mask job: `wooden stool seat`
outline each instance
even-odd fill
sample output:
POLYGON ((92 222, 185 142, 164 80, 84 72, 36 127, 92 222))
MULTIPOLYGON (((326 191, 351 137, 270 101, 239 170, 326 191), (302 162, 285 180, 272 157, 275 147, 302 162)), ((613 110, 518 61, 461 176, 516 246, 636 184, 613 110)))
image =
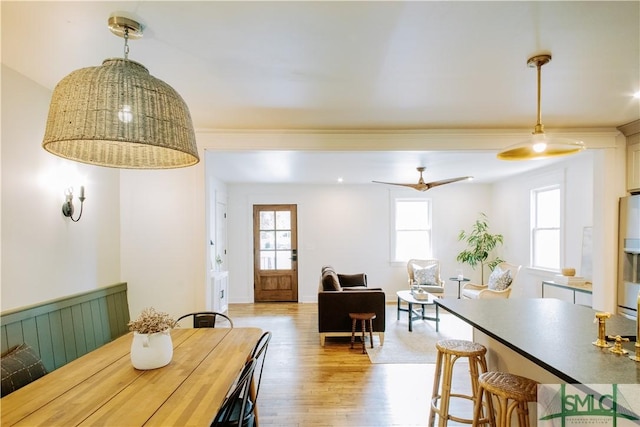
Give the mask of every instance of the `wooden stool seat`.
POLYGON ((483 394, 486 393, 487 397, 487 401, 491 401, 493 396, 497 399, 498 405, 498 427, 505 427, 510 426, 513 410, 517 409, 518 418, 520 427, 526 427, 530 426, 528 412, 528 402, 537 402, 537 387, 539 383, 533 380, 513 374, 502 372, 487 372, 480 375, 478 380, 479 386, 479 391, 476 402, 475 413, 475 417, 479 416, 478 408, 483 404, 483 394))
MULTIPOLYGON (((433 390, 431 404, 429 426, 434 427, 436 413, 439 417, 439 426, 446 426, 449 420, 467 424, 473 424, 474 420, 470 418, 462 418, 449 413, 450 398, 460 398, 476 402, 479 388, 478 383, 479 372, 487 373, 487 365, 485 357, 487 350, 483 345, 471 341, 450 339, 438 341, 436 345, 437 351, 433 390), (467 358, 469 362, 469 370, 472 394, 468 395, 452 392, 452 383, 454 363, 461 358, 467 358)), ((488 423, 492 422, 494 418, 482 418, 481 422, 488 423)), ((489 406, 488 417, 492 416, 493 408, 489 406)))
POLYGON ((369 321, 369 330, 370 344, 373 349, 373 325, 372 321, 376 318, 376 313, 349 313, 349 316, 352 320, 351 348, 353 348, 355 337, 355 333, 357 322, 361 320, 362 330, 362 353, 366 354, 365 340, 366 328, 366 322, 369 321))
POLYGON ((463 340, 457 340, 453 339, 451 340, 441 340, 436 343, 436 348, 441 352, 461 357, 478 356, 485 356, 487 349, 482 345, 474 342, 463 340))

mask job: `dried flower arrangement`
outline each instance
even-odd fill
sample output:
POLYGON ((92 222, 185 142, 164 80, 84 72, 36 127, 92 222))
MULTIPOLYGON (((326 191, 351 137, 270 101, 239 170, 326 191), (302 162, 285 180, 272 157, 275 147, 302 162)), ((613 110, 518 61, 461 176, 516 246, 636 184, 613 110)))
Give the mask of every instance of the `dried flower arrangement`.
POLYGON ((166 331, 176 326, 177 322, 166 313, 157 311, 152 307, 143 309, 138 319, 128 322, 129 330, 137 332, 141 334, 149 334, 166 331))

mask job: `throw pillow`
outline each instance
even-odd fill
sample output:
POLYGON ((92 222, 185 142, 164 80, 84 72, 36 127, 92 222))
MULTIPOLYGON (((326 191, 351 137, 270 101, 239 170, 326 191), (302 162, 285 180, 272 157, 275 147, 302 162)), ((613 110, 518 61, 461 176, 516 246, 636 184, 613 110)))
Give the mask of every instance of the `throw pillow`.
POLYGON ((500 277, 504 272, 503 271, 499 266, 496 266, 490 275, 487 284, 488 288, 494 290, 495 288, 495 283, 500 277))
POLYGON ((423 268, 415 264, 412 265, 413 268, 414 280, 417 285, 437 285, 436 280, 437 266, 436 264, 429 266, 423 268))
POLYGON ((342 289, 338 280, 337 274, 331 270, 326 270, 322 275, 321 279, 324 291, 341 291, 342 289))
POLYGON ((505 290, 511 284, 512 280, 510 270, 503 270, 498 267, 496 267, 492 273, 489 278, 488 285, 488 289, 500 291, 505 290))
POLYGON ((366 274, 363 273, 359 274, 338 274, 337 275, 340 285, 343 289, 349 287, 364 287, 367 285, 366 274))
POLYGON ((0 359, 1 371, 1 395, 4 396, 20 388, 41 377, 47 373, 46 369, 37 353, 27 344, 20 344, 0 359))

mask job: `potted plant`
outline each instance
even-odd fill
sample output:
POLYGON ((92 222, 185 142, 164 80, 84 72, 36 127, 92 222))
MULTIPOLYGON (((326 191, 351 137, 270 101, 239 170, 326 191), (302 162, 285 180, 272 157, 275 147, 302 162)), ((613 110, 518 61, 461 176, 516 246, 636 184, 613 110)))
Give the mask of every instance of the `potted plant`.
POLYGON ((130 355, 132 364, 134 368, 143 370, 159 368, 166 365, 171 361, 173 354, 173 347, 170 332, 171 329, 176 326, 176 321, 166 313, 157 311, 152 307, 143 309, 138 319, 128 322, 129 330, 133 332, 133 338, 130 355))
POLYGON ((488 217, 482 211, 472 227, 471 231, 467 232, 463 230, 458 234, 458 240, 463 241, 467 243, 467 248, 458 254, 457 261, 468 264, 474 269, 479 263, 481 268, 481 284, 484 284, 484 266, 487 265, 492 271, 499 263, 505 261, 497 257, 489 259, 490 254, 499 244, 503 244, 503 236, 500 234, 491 234, 489 231, 488 217))

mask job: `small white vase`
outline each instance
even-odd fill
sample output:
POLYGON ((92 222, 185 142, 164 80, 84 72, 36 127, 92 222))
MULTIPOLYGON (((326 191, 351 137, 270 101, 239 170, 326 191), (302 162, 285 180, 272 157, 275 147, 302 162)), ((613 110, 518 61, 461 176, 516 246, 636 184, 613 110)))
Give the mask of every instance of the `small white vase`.
POLYGON ((142 334, 134 332, 131 348, 130 356, 133 367, 140 370, 146 370, 159 368, 168 365, 172 359, 173 353, 173 347, 169 328, 165 331, 151 334, 142 334))

